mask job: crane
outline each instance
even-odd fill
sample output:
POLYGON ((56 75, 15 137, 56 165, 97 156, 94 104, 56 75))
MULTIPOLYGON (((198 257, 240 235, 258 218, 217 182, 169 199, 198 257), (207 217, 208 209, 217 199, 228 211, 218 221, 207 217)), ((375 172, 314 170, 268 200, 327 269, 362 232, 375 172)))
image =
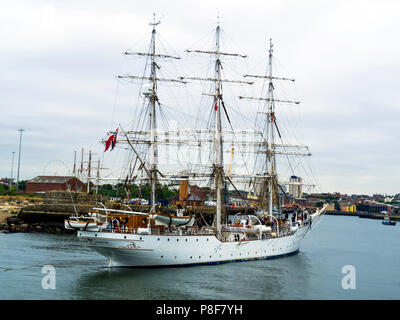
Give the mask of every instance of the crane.
POLYGON ((227 174, 230 175, 232 167, 234 153, 234 149, 232 146, 231 153, 230 162, 228 166, 227 174))

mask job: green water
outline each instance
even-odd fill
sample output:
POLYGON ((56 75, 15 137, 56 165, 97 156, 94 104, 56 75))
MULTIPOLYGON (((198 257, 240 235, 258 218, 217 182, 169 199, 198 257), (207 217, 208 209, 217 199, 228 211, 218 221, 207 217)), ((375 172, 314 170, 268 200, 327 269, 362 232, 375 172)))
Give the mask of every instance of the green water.
POLYGON ((180 268, 138 269, 108 269, 106 259, 87 248, 73 235, 21 234, 0 234, 0 299, 398 299, 400 295, 400 226, 383 226, 379 220, 361 219, 357 217, 325 216, 303 242, 300 252, 296 255, 278 259, 180 268), (341 283, 344 276, 341 272, 344 265, 353 265, 356 271, 356 289, 343 289, 341 283), (43 289, 42 280, 45 274, 41 273, 44 265, 54 266, 56 272, 55 279, 55 289, 43 289))

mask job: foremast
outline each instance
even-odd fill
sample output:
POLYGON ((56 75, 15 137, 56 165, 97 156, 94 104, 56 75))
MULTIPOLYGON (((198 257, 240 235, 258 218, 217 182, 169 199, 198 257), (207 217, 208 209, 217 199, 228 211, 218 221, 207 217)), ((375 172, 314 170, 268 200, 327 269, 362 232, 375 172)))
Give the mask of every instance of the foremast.
POLYGON ((157 128, 156 107, 157 95, 156 60, 155 53, 156 55, 156 43, 155 45, 156 26, 161 22, 155 22, 155 21, 149 24, 153 26, 151 41, 151 71, 150 76, 152 84, 152 90, 149 96, 150 106, 151 106, 149 119, 150 121, 150 141, 151 139, 150 148, 150 155, 149 159, 150 169, 151 201, 151 205, 154 206, 156 203, 156 190, 158 163, 158 156, 157 137, 156 132, 157 128))
MULTIPOLYGON (((160 104, 157 93, 157 87, 158 81, 165 81, 185 83, 186 82, 176 79, 157 78, 157 69, 161 69, 157 62, 157 58, 166 58, 181 59, 178 57, 156 53, 156 26, 160 24, 160 20, 156 22, 155 15, 153 21, 148 25, 152 26, 151 42, 150 47, 150 52, 146 53, 138 52, 125 52, 126 55, 136 55, 150 57, 150 76, 148 77, 130 75, 118 76, 121 78, 142 79, 151 81, 151 89, 143 95, 149 99, 149 125, 150 129, 149 156, 149 169, 143 166, 149 178, 151 188, 150 193, 150 197, 151 211, 153 211, 157 202, 156 199, 157 177, 159 172, 158 167, 158 154, 157 131, 157 122, 156 103, 160 104)), ((137 157, 139 157, 136 151, 130 142, 128 137, 124 130, 124 132, 127 140, 137 157)))

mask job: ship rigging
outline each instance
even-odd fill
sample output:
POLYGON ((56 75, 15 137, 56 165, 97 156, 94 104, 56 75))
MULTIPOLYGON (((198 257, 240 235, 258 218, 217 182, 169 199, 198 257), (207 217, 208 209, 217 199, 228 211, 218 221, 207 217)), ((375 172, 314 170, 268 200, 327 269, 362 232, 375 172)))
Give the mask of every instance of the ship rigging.
POLYGON ((273 45, 270 39, 267 76, 245 74, 240 80, 224 78, 222 74, 224 57, 245 59, 248 55, 221 51, 221 29, 218 23, 215 32, 215 47, 211 50, 190 49, 185 51, 189 54, 206 54, 213 58, 213 77, 180 76, 176 78, 159 77, 158 72, 161 68, 160 59, 180 60, 181 57, 157 53, 156 28, 161 22, 154 20, 150 25, 152 29, 149 52, 126 52, 125 55, 133 55, 149 59, 150 71, 148 75, 121 75, 119 79, 141 80, 149 83, 145 88, 143 94, 146 104, 148 130, 143 129, 143 124, 129 130, 119 125, 122 133, 117 140, 118 145, 126 143, 135 161, 125 180, 134 181, 141 174, 145 174, 142 179, 150 184, 150 210, 141 212, 100 208, 95 208, 105 219, 96 230, 78 229, 78 238, 88 241, 89 246, 109 259, 109 266, 147 266, 186 265, 227 262, 280 257, 298 252, 301 241, 311 229, 311 223, 322 215, 326 207, 312 213, 300 208, 289 216, 283 216, 278 194, 279 190, 286 194, 282 185, 278 180, 276 155, 283 155, 289 159, 289 155, 304 156, 311 155, 307 146, 284 144, 277 122, 275 103, 299 104, 298 101, 275 99, 273 80, 294 82, 292 78, 274 77, 272 71, 273 45), (209 108, 213 122, 208 128, 197 128, 196 123, 190 129, 160 130, 158 114, 162 113, 163 105, 160 101, 158 85, 165 82, 188 86, 197 81, 212 83, 211 91, 204 94, 212 99, 209 108), (182 176, 186 179, 204 179, 213 182, 216 206, 213 224, 199 228, 192 215, 178 208, 175 212, 164 213, 157 210, 157 187, 162 181, 182 176), (268 81, 267 97, 238 96, 240 100, 255 100, 265 102, 266 109, 261 112, 267 117, 262 124, 262 130, 235 130, 229 114, 230 109, 225 100, 223 84, 236 84, 251 86, 254 82, 247 79, 262 79, 268 81), (159 167, 159 149, 160 145, 175 146, 202 147, 207 144, 212 144, 209 159, 212 163, 201 163, 202 170, 196 172, 192 166, 174 173, 165 171, 159 167), (228 221, 225 204, 225 193, 229 183, 239 194, 236 183, 252 187, 258 201, 255 213, 244 219, 241 214, 228 221), (244 172, 232 173, 233 146, 242 159, 245 153, 253 153, 256 157, 255 166, 252 173, 244 162, 244 172), (231 162, 226 173, 224 167, 224 152, 231 152, 231 162), (250 139, 238 139, 239 134, 250 139), (233 145, 230 149, 225 149, 228 144, 233 145), (223 122, 229 127, 223 128, 223 122), (277 143, 278 137, 282 143, 277 143))

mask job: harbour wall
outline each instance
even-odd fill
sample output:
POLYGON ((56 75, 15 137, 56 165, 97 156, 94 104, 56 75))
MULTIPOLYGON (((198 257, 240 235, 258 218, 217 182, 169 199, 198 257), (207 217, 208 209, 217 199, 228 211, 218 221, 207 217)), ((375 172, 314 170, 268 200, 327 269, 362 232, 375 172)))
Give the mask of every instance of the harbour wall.
MULTIPOLYGON (((356 216, 360 218, 383 220, 383 219, 385 215, 381 213, 377 213, 363 212, 362 211, 356 212, 336 211, 328 211, 324 214, 329 215, 348 216, 356 216)), ((390 214, 390 219, 394 221, 400 221, 400 215, 398 215, 390 214)))

